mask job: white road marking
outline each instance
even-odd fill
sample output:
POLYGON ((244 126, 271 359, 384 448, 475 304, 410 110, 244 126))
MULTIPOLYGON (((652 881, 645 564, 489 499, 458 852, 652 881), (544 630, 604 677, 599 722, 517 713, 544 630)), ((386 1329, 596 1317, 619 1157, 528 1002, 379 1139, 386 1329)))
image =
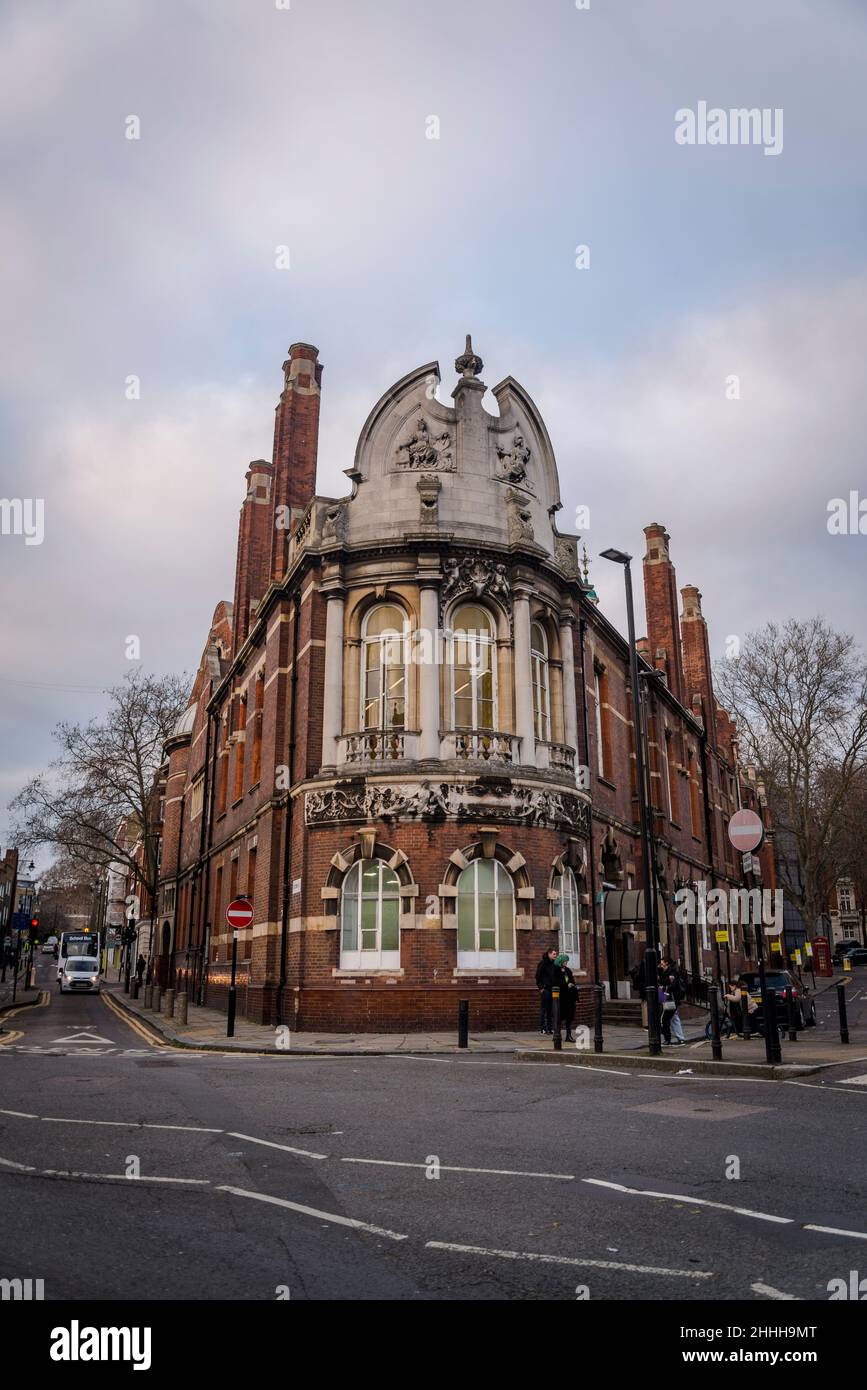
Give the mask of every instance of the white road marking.
POLYGON ((510 1251, 435 1241, 427 1241, 425 1248, 437 1249, 506 1259, 558 1264, 579 1267, 590 1267, 665 1276, 707 1279, 714 1277, 712 1271, 685 1270, 585 1258, 550 1255, 535 1253, 510 1251))
POLYGON ((318 1160, 326 1160, 329 1155, 299 1149, 236 1132, 228 1132, 228 1136, 269 1147, 318 1160))
POLYGON ((68 1123, 112 1127, 130 1127, 129 1122, 112 1121, 74 1118, 66 1117, 41 1117, 43 1122, 58 1123, 68 1123))
POLYGON ((582 1178, 582 1182, 612 1190, 629 1195, 638 1195, 728 1211, 741 1215, 778 1224, 793 1224, 795 1219, 756 1211, 750 1209, 691 1196, 631 1188, 624 1185, 592 1178, 582 1178))
POLYGON ((838 1084, 843 1085, 856 1085, 867 1086, 867 1075, 851 1078, 840 1078, 838 1084))
POLYGON ((115 1180, 133 1183, 170 1183, 188 1185, 200 1185, 211 1186, 210 1180, 189 1178, 149 1175, 143 1174, 135 1178, 126 1173, 120 1174, 98 1173, 70 1170, 59 1170, 43 1169, 43 1175, 66 1177, 80 1179, 92 1179, 115 1180))
POLYGON ((22 1171, 32 1172, 36 1171, 35 1167, 0 1158, 0 1165, 22 1171))
POLYGON ((772 1286, 757 1281, 750 1286, 753 1291, 771 1299, 786 1301, 801 1301, 794 1295, 788 1294, 782 1291, 776 1289, 772 1286))
POLYGON ((839 1235, 863 1240, 867 1240, 867 1232, 862 1232, 838 1228, 815 1224, 808 1224, 804 1226, 804 1230, 811 1230, 820 1233, 839 1235))
POLYGON ((87 1030, 82 1030, 74 1034, 52 1040, 50 1046, 69 1043, 88 1043, 105 1044, 109 1046, 115 1046, 114 1041, 87 1030))
POLYGON ((28 1118, 39 1118, 38 1116, 29 1112, 19 1112, 12 1110, 0 1109, 0 1114, 3 1114, 15 1117, 28 1118))
MULTIPOLYGON (((440 1164, 439 1171, 444 1171, 550 1179, 567 1180, 575 1180, 573 1174, 492 1169, 488 1168, 462 1167, 440 1164)), ((351 1158, 343 1157, 340 1161, 350 1163, 425 1169, 429 1166, 428 1164, 364 1158, 351 1158)))
POLYGON ((399 1241, 408 1239, 407 1235, 395 1232, 354 1219, 323 1211, 266 1194, 224 1185, 217 1189, 234 1195, 269 1203, 329 1222, 399 1241))
POLYGON ((223 1133, 223 1129, 217 1128, 166 1124, 143 1122, 141 1127, 175 1131, 206 1133, 223 1133))

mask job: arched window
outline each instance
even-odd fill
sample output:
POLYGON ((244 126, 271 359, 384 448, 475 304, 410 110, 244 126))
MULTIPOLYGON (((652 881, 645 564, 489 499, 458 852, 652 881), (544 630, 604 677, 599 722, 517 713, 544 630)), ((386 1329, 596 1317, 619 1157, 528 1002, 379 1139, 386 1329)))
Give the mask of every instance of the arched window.
POLYGON ((514 896, 511 877, 497 860, 480 859, 472 862, 463 870, 458 879, 457 919, 458 927, 458 967, 472 969, 514 968, 515 964, 515 915, 514 896))
POLYGON ((449 652, 452 680, 452 727, 457 730, 496 730, 496 652, 492 619, 479 605, 465 604, 457 609, 452 619, 449 652))
POLYGON ((364 625, 362 641, 362 727, 364 731, 377 731, 402 730, 406 728, 407 646, 404 634, 404 613, 394 605, 379 605, 367 615, 364 625))
POLYGON ((344 878, 341 896, 341 943, 340 964, 343 969, 370 968, 397 969, 400 963, 399 936, 399 881, 396 874, 381 860, 362 860, 354 864, 344 878))
POLYGON ((534 621, 531 625, 531 657, 533 692, 533 709, 535 738, 541 741, 550 741, 550 710, 547 639, 542 624, 534 621))
POLYGON ((572 869, 567 869, 558 876, 555 885, 559 892, 559 899, 556 903, 556 917, 558 922, 560 951, 568 955, 570 968, 580 968, 579 907, 578 889, 572 869))

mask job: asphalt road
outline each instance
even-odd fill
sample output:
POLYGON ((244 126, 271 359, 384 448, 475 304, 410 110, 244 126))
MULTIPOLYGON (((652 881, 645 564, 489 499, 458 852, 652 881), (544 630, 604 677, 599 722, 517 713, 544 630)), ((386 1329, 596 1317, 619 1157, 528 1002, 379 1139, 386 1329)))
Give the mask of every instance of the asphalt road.
POLYGON ((12 1016, 0 1049, 0 1239, 0 1278, 44 1278, 46 1299, 387 1299, 574 1300, 586 1289, 593 1300, 828 1299, 827 1284, 867 1263, 867 1185, 863 1179, 867 1115, 867 1055, 827 1078, 781 1083, 616 1072, 516 1063, 507 1058, 307 1057, 183 1053, 157 1045, 99 997, 59 997, 47 961, 42 969, 48 1002, 12 1016))

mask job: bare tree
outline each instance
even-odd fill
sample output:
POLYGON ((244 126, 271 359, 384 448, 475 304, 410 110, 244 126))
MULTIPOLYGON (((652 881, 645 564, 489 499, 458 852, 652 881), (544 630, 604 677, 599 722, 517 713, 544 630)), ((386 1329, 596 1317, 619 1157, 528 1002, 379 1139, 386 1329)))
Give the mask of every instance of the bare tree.
POLYGON ((822 617, 802 621, 790 620, 782 626, 773 623, 745 638, 739 657, 718 663, 715 673, 717 693, 736 718, 742 759, 755 764, 765 782, 774 823, 786 830, 797 860, 789 873, 785 861, 780 864, 782 888, 811 928, 827 906, 830 890, 840 871, 844 824, 849 797, 867 770, 867 665, 852 636, 835 632, 822 617))
POLYGON ((153 789, 162 760, 164 743, 187 704, 189 687, 186 677, 148 675, 139 669, 109 691, 109 706, 105 716, 85 725, 61 723, 54 731, 60 754, 47 771, 36 776, 21 790, 11 804, 16 842, 27 851, 43 845, 57 851, 68 872, 73 864, 78 866, 82 879, 90 879, 112 862, 125 863, 156 900, 158 868, 158 846, 153 789), (137 861, 122 827, 131 822, 140 828, 143 841, 142 863, 137 861))

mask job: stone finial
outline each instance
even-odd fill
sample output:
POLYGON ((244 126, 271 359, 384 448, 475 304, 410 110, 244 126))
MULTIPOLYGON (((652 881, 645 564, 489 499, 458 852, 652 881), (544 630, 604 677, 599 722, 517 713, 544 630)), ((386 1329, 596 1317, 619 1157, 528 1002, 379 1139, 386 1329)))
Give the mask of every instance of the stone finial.
POLYGON ((484 365, 482 359, 473 352, 471 334, 466 334, 466 345, 464 354, 458 357, 455 362, 455 369, 464 379, 477 378, 482 370, 484 365))

